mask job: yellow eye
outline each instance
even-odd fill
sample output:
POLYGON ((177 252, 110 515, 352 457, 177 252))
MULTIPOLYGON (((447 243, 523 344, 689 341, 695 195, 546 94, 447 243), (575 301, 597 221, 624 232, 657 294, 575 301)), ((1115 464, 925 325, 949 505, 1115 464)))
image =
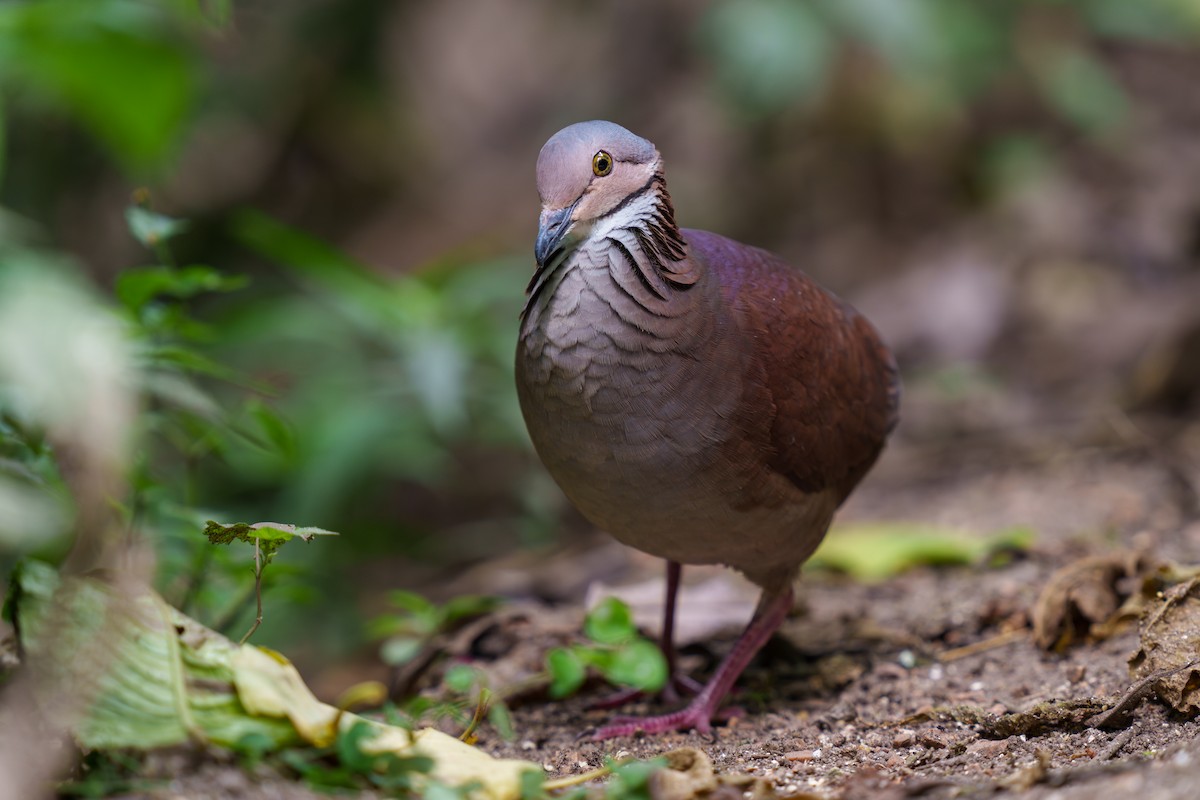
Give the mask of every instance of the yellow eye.
POLYGON ((602 177, 608 175, 612 170, 613 164, 613 160, 610 154, 602 150, 596 153, 593 158, 593 171, 596 176, 602 177))

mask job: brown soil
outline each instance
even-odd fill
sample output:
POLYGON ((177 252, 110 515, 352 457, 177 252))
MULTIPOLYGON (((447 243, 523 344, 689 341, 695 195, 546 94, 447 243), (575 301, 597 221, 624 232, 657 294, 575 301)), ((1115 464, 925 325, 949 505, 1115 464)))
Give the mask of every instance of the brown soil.
MULTIPOLYGON (((595 768, 607 757, 648 757, 679 747, 702 748, 720 771, 768 777, 781 795, 807 791, 835 797, 921 797, 1005 796, 1076 798, 1105 787, 1102 797, 1135 790, 1147 797, 1193 797, 1200 766, 1196 721, 1176 717, 1153 699, 1138 705, 1129 718, 1110 730, 1058 723, 1021 735, 1000 736, 979 718, 1027 710, 1046 702, 1096 700, 1094 711, 1114 704, 1133 683, 1126 661, 1138 644, 1137 624, 1129 623, 1104 640, 1083 642, 1056 656, 1035 646, 1027 624, 1039 592, 1055 570, 1086 555, 1130 547, 1185 562, 1200 561, 1200 525, 1186 507, 1192 494, 1178 492, 1172 470, 1147 453, 1124 448, 1063 452, 1000 464, 983 471, 937 461, 936 476, 912 473, 913 453, 901 444, 844 512, 849 518, 938 519, 984 531, 1022 523, 1038 533, 1034 549, 997 568, 921 568, 871 586, 821 572, 803 576, 799 610, 743 678, 735 700, 746 712, 708 737, 688 734, 594 742, 579 737, 611 714, 586 709, 604 690, 564 702, 532 702, 515 709, 517 741, 483 743, 494 754, 538 760, 556 777, 595 768)), ((729 642, 714 642, 705 655, 718 656, 729 642)), ((643 704, 622 713, 653 712, 661 709, 643 704)))

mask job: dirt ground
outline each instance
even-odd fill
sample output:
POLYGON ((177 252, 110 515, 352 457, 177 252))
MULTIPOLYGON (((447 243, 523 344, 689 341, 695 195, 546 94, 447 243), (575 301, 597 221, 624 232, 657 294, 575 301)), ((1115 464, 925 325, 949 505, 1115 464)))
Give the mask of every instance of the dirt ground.
MULTIPOLYGON (((1118 703, 1134 683, 1126 661, 1139 644, 1136 620, 1118 626, 1112 635, 1052 654, 1035 645, 1029 628, 1038 596, 1056 570, 1090 556, 1133 549, 1161 561, 1200 563, 1200 520, 1196 513, 1195 470, 1181 483, 1176 460, 1166 464, 1146 443, 1075 442, 1069 449, 1007 455, 972 466, 974 448, 955 448, 959 458, 921 457, 921 446, 900 440, 844 512, 844 519, 924 519, 984 532, 1021 524, 1037 532, 1033 546, 996 566, 921 568, 872 584, 825 572, 805 572, 793 616, 741 679, 734 701, 744 712, 707 737, 689 733, 594 742, 581 737, 613 712, 588 710, 608 690, 601 685, 565 702, 534 696, 513 702, 516 739, 506 743, 486 727, 479 745, 492 754, 543 763, 552 778, 599 768, 608 757, 650 757, 687 746, 706 752, 718 774, 761 777, 760 796, 844 798, 966 797, 1077 798, 1137 796, 1146 800, 1195 797, 1200 773, 1200 722, 1174 714, 1151 697, 1106 728, 1057 723, 1008 735, 995 720, 1048 702, 1093 701, 1084 717, 1118 703)), ((477 625, 468 645, 478 663, 499 675, 536 672, 543 650, 577 634, 582 607, 526 603, 498 612, 492 625, 477 625)), ((158 772, 180 776, 151 792, 156 797, 310 797, 310 789, 261 774, 247 777, 232 763, 159 764, 158 772)), ((656 576, 658 565, 598 536, 582 558, 577 548, 539 561, 546 573, 585 569, 579 565, 625 563, 624 576, 635 581, 656 576)), ((685 665, 704 674, 731 644, 736 625, 726 635, 684 647, 685 665)), ((1194 425, 1174 430, 1175 456, 1200 465, 1200 430, 1194 425)), ((685 581, 709 581, 726 571, 707 567, 685 571, 685 581)), ((621 714, 659 711, 652 703, 622 708, 621 714)))
MULTIPOLYGON (((1136 621, 1119 626, 1113 636, 1072 646, 1058 656, 1036 646, 1028 629, 1037 598, 1055 570, 1092 555, 1132 548, 1165 560, 1194 564, 1200 555, 1200 523, 1195 514, 1195 482, 1182 485, 1175 468, 1141 445, 1096 445, 1002 457, 980 468, 964 459, 921 459, 915 449, 900 443, 845 511, 845 518, 931 519, 984 532, 1020 524, 1037 531, 1033 548, 999 567, 921 568, 872 585, 825 573, 805 574, 800 584, 799 609, 743 678, 736 700, 747 712, 707 738, 692 733, 594 743, 578 737, 612 713, 586 709, 603 690, 563 703, 534 702, 515 708, 516 742, 483 744, 492 753, 541 761, 554 776, 595 768, 610 756, 648 757, 682 746, 706 751, 718 771, 764 777, 783 796, 809 792, 831 797, 921 797, 1006 796, 1072 798, 1103 792, 1100 796, 1194 797, 1200 766, 1197 725, 1150 699, 1106 729, 1078 724, 1008 735, 972 718, 1030 710, 1042 703, 1095 699, 1094 713, 1115 704, 1133 684, 1127 660, 1139 643, 1136 621), (933 465, 921 475, 911 465, 921 462, 933 465)), ((726 650, 731 639, 689 649, 706 666, 726 650)), ((1199 464, 1195 428, 1174 441, 1192 440, 1189 464, 1199 464)), ((539 628, 535 618, 520 634, 527 639, 539 628)), ((658 711, 644 704, 631 711, 658 711)))

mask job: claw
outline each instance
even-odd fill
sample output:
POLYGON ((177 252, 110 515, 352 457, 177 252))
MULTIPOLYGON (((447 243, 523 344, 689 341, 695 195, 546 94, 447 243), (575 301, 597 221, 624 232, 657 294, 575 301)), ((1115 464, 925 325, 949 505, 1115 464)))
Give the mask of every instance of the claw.
POLYGON ((618 718, 611 723, 595 730, 590 737, 594 740, 599 740, 636 735, 640 733, 646 735, 654 735, 679 730, 694 730, 701 734, 708 734, 712 732, 711 720, 714 712, 709 702, 694 702, 682 710, 665 715, 643 718, 618 718))
MULTIPOLYGON (((669 704, 675 704, 684 698, 698 695, 703 690, 703 685, 694 679, 682 673, 675 673, 658 694, 662 701, 669 704)), ((655 695, 635 689, 624 689, 592 702, 587 706, 588 710, 610 710, 638 700, 653 698, 655 695)))
POLYGON ((640 732, 649 735, 678 730, 694 730, 701 734, 711 734, 712 723, 724 698, 728 695, 737 677, 774 631, 778 629, 791 605, 792 593, 790 586, 781 592, 764 596, 759 609, 744 632, 708 683, 683 710, 664 715, 639 719, 615 721, 594 731, 591 738, 597 740, 634 735, 640 732))

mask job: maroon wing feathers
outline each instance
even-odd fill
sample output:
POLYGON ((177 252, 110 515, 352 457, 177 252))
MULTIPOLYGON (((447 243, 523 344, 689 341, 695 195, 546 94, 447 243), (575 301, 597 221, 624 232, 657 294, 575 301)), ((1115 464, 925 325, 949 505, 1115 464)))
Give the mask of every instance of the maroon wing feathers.
POLYGON ((762 418, 753 427, 770 441, 761 443, 771 454, 767 465, 806 493, 833 488, 841 502, 875 462, 898 419, 900 384, 896 363, 870 323, 847 304, 826 291, 801 272, 788 266, 765 251, 740 245, 710 234, 697 238, 690 230, 687 239, 702 250, 704 259, 718 275, 743 335, 748 337, 758 366, 747 371, 747 399, 759 394, 758 408, 775 410, 767 431, 762 418))

